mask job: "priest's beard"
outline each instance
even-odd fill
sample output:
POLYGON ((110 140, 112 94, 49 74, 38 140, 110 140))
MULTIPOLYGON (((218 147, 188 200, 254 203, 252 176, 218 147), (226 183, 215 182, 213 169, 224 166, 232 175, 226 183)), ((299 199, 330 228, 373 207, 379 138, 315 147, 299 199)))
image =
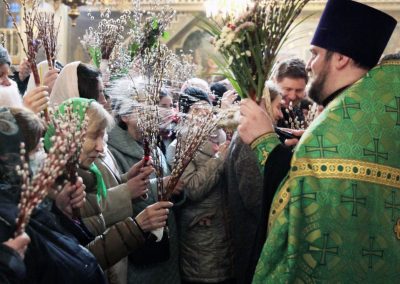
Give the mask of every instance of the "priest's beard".
POLYGON ((10 86, 6 86, 0 85, 0 104, 1 106, 10 107, 22 107, 22 98, 20 94, 17 86, 15 82, 12 82, 10 86))
POLYGON ((327 80, 327 77, 329 73, 327 65, 316 78, 310 83, 310 87, 308 91, 308 94, 311 99, 318 104, 321 105, 325 97, 323 93, 323 91, 325 84, 327 80))

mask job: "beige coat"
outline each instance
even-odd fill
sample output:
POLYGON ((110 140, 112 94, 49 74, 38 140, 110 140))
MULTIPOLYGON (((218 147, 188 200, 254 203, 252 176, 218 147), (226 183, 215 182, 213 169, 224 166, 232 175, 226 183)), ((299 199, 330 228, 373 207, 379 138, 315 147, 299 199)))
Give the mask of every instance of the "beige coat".
POLYGON ((186 201, 181 210, 178 221, 181 230, 180 235, 181 271, 182 275, 182 279, 192 282, 209 282, 215 283, 227 280, 233 278, 232 263, 232 254, 231 241, 227 230, 228 220, 226 212, 222 189, 220 183, 220 175, 223 168, 224 156, 216 158, 213 153, 211 143, 208 141, 201 151, 199 151, 187 168, 181 178, 185 186, 186 201))
POLYGON ((107 188, 107 198, 99 204, 97 198, 96 180, 93 174, 85 170, 80 169, 79 174, 83 179, 86 186, 87 198, 86 204, 81 210, 81 215, 84 222, 89 231, 99 239, 88 247, 95 256, 102 267, 107 270, 107 275, 108 279, 111 284, 127 284, 127 260, 126 256, 144 243, 143 234, 130 217, 132 216, 132 204, 126 183, 121 183, 127 180, 125 175, 119 176, 119 172, 113 172, 111 168, 101 159, 97 159, 95 163, 102 175, 107 188))

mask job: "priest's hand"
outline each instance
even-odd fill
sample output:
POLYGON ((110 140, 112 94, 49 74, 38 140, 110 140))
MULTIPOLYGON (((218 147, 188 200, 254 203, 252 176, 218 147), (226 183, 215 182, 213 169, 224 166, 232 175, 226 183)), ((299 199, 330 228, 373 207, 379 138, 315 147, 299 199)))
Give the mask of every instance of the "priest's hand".
POLYGON ((240 122, 238 127, 238 131, 241 138, 246 144, 250 144, 256 139, 264 134, 274 132, 272 121, 268 114, 259 106, 255 102, 250 99, 243 99, 240 104, 240 122))

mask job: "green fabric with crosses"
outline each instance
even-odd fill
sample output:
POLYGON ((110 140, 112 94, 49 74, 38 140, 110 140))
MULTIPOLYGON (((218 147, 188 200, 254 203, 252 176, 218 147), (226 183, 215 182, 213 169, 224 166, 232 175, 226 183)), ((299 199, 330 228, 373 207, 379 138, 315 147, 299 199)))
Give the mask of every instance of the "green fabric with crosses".
MULTIPOLYGON (((296 148, 291 164, 291 170, 280 186, 272 204, 269 220, 269 233, 258 263, 253 283, 398 283, 400 278, 400 61, 390 61, 376 67, 360 80, 344 91, 332 101, 305 133, 296 148)), ((260 162, 266 153, 258 152, 260 162)), ((262 149, 261 145, 255 145, 254 150, 262 149)))

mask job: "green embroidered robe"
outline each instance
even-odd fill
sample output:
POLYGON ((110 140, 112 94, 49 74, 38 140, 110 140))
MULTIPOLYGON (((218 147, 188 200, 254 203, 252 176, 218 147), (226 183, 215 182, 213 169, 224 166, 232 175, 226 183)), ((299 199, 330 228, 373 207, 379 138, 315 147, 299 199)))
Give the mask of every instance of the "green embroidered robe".
MULTIPOLYGON (((281 184, 274 198, 269 217, 269 233, 258 263, 253 282, 258 283, 400 283, 400 61, 390 61, 374 68, 364 77, 343 92, 333 100, 304 134, 295 150, 289 174, 281 184)), ((252 147, 257 152, 261 165, 264 165, 268 155, 279 142, 275 134, 268 134, 253 142, 252 147)))

